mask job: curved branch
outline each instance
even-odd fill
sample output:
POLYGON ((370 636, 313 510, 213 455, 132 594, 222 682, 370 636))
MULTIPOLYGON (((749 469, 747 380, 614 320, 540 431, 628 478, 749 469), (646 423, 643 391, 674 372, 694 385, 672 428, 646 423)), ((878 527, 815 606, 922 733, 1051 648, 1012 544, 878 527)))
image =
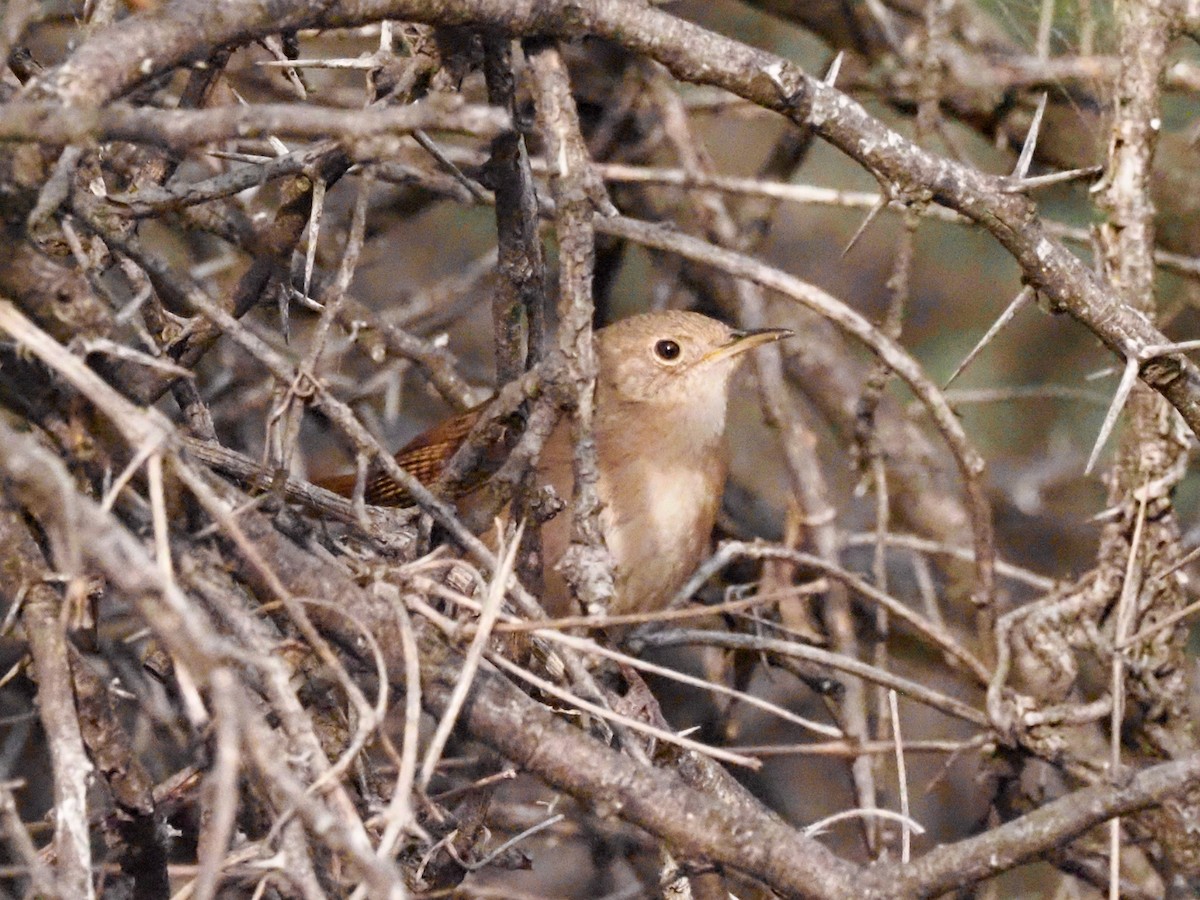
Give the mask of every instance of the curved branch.
POLYGON ((1176 796, 1200 782, 1200 753, 1184 760, 1161 764, 1136 773, 1122 786, 1099 785, 1075 791, 1004 825, 997 826, 978 836, 935 848, 907 865, 888 863, 877 866, 867 872, 864 894, 868 896, 913 897, 936 896, 961 885, 973 883, 1010 869, 1020 862, 1059 847, 1109 819, 1141 810, 1176 796))

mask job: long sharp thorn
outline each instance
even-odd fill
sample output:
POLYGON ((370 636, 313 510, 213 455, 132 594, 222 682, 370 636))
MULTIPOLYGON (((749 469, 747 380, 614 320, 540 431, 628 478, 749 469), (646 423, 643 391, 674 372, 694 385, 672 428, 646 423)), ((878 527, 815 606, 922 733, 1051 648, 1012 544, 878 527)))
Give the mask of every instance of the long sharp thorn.
POLYGON ((323 216, 325 195, 327 186, 325 180, 321 178, 316 178, 313 183, 313 194, 311 204, 309 230, 309 238, 306 251, 303 286, 303 293, 307 296, 311 296, 311 282, 315 264, 315 259, 323 216))
POLYGON ((1012 176, 1017 179, 1025 179, 1033 158, 1040 130, 1041 123, 1047 105, 1048 95, 1044 91, 1040 98, 1028 131, 1024 144, 1012 176))
POLYGON ((1116 420, 1124 406, 1137 378, 1140 363, 1138 356, 1131 356, 1126 361, 1124 371, 1116 392, 1110 405, 1085 468, 1085 475, 1090 475, 1098 459, 1101 450, 1113 430, 1116 420))
POLYGON ((882 197, 870 210, 854 234, 841 252, 841 256, 845 257, 856 244, 869 226, 886 206, 889 201, 884 197, 882 197))
POLYGON ((831 63, 822 81, 828 86, 834 86, 844 59, 845 54, 844 51, 839 51, 831 63))
POLYGON ((1025 286, 996 320, 974 347, 964 358, 945 383, 944 388, 948 388, 954 381, 977 356, 1014 317, 1025 306, 1032 301, 1035 295, 1035 290, 1030 286, 1025 286))

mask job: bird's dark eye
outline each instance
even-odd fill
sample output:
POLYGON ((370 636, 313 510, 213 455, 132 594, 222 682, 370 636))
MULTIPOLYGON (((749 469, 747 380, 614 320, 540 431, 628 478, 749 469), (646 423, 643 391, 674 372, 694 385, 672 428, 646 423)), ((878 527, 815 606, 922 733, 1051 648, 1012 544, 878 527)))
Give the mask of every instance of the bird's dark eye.
POLYGON ((664 339, 656 342, 654 346, 654 352, 660 359, 670 362, 676 360, 680 355, 681 349, 678 343, 669 339, 664 339))

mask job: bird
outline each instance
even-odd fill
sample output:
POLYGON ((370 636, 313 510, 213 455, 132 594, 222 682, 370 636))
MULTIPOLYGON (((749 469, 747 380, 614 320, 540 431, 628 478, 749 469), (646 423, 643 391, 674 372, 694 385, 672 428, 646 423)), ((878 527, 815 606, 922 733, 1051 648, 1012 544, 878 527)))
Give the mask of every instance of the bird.
MULTIPOLYGON (((593 428, 596 443, 601 529, 614 562, 614 595, 607 610, 610 615, 656 612, 663 609, 707 554, 728 471, 727 410, 733 376, 751 349, 792 336, 788 329, 770 328, 740 330, 701 313, 668 309, 626 317, 594 333, 597 362, 593 428)), ((396 462, 421 482, 431 485, 471 429, 486 404, 440 423, 402 447, 395 455, 396 462)), ((576 613, 567 585, 555 567, 570 544, 570 516, 562 512, 543 526, 544 608, 552 617, 576 613)), ((535 484, 551 486, 560 498, 571 496, 573 447, 568 421, 560 421, 545 443, 537 465, 535 484)), ((405 505, 409 499, 401 486, 381 471, 367 479, 364 500, 373 505, 405 505)), ((353 474, 325 480, 322 485, 347 497, 354 491, 353 474)), ((467 503, 479 480, 463 486, 457 501, 467 503)))

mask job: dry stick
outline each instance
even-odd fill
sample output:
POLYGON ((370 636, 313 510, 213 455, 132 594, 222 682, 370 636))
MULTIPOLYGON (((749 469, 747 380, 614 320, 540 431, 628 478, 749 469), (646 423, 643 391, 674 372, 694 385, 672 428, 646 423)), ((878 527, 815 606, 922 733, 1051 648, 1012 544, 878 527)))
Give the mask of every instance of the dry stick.
POLYGON ((563 617, 538 621, 523 620, 499 623, 495 630, 503 632, 519 632, 543 629, 564 630, 578 628, 603 630, 612 627, 653 623, 661 623, 698 618, 705 618, 724 613, 744 612, 755 607, 766 606, 784 597, 809 596, 827 591, 830 587, 826 579, 817 579, 802 585, 797 585, 781 591, 759 592, 752 596, 708 605, 692 605, 687 607, 661 610, 657 612, 588 616, 584 615, 563 617))
MULTIPOLYGON (((546 298, 545 293, 545 265, 539 231, 538 201, 524 135, 515 128, 493 139, 483 178, 494 194, 498 253, 497 268, 500 276, 493 299, 493 325, 497 338, 497 382, 505 384, 520 376, 530 364, 538 362, 544 356, 546 298)), ((517 102, 511 38, 506 34, 485 31, 482 37, 485 51, 484 70, 490 103, 517 117, 517 102)))
POLYGON ((416 775, 421 708, 421 692, 418 650, 411 620, 402 603, 396 601, 392 606, 399 625, 405 669, 405 703, 401 758, 391 800, 384 814, 386 825, 378 844, 378 854, 385 859, 391 857, 401 836, 407 830, 415 827, 415 818, 411 798, 416 775))
MULTIPOLYGON (((516 128, 493 139, 483 175, 493 190, 497 240, 497 276, 492 303, 492 319, 496 340, 497 383, 507 384, 543 360, 546 350, 546 269, 540 235, 538 201, 524 134, 516 128)), ((516 125, 519 115, 511 36, 486 30, 481 36, 484 48, 484 72, 489 102, 510 112, 516 125)), ((543 584, 541 531, 536 526, 526 530, 517 573, 535 594, 541 595, 543 584)), ((510 514, 517 521, 533 518, 532 466, 517 477, 510 514)))
POLYGON ((21 786, 21 782, 0 782, 0 821, 13 859, 18 860, 25 866, 29 880, 29 887, 36 895, 47 898, 62 896, 51 871, 42 860, 24 823, 21 819, 13 793, 13 788, 21 786))
POLYGON ((1159 805, 1178 796, 1200 778, 1200 753, 1183 760, 1155 765, 1134 774, 1119 786, 1099 785, 1072 792, 1014 820, 994 827, 981 835, 936 847, 906 865, 890 862, 880 863, 865 872, 859 887, 863 898, 936 896, 1011 869, 1021 862, 1062 846, 1110 818, 1159 805))
MULTIPOLYGON (((541 691, 606 722, 621 736, 623 750, 641 765, 648 765, 644 750, 629 738, 629 734, 640 734, 705 756, 753 769, 759 768, 760 764, 757 760, 723 750, 664 730, 652 724, 611 710, 605 705, 592 702, 557 685, 512 662, 499 653, 487 651, 487 658, 495 667, 508 672, 541 691)), ((459 623, 440 613, 422 598, 413 595, 406 600, 414 611, 430 622, 452 641, 461 630, 459 623)), ((424 584, 427 588, 465 606, 473 606, 466 598, 454 597, 444 589, 439 592, 434 584, 424 584)), ((571 642, 558 641, 560 647, 571 647, 571 642)), ((461 680, 457 678, 455 684, 456 692, 461 680)))
MULTIPOLYGON (((1138 507, 1127 563, 1117 604, 1113 642, 1119 646, 1129 635, 1137 609, 1137 596, 1141 589, 1144 577, 1142 555, 1144 551, 1142 538, 1146 517, 1147 497, 1144 489, 1138 507)), ((1109 775, 1113 782, 1119 781, 1121 770, 1121 747, 1125 709, 1125 655, 1117 650, 1112 655, 1110 670, 1111 709, 1109 775)), ((1109 848, 1110 900, 1119 900, 1120 871, 1121 825, 1119 817, 1114 817, 1109 823, 1109 848)))
POLYGON ((752 652, 764 652, 804 660, 858 677, 886 688, 891 687, 913 700, 982 728, 990 728, 990 721, 985 713, 955 698, 936 692, 918 683, 851 658, 796 642, 760 637, 753 635, 680 629, 659 631, 635 636, 628 641, 631 647, 639 652, 645 648, 687 645, 724 647, 752 652))
MULTIPOLYGON (((842 737, 841 729, 805 718, 752 694, 699 678, 610 649, 593 640, 566 633, 560 629, 582 625, 599 628, 650 620, 659 623, 700 615, 710 617, 718 613, 764 603, 768 599, 760 595, 746 600, 689 610, 676 610, 637 616, 574 617, 543 622, 520 620, 510 615, 502 615, 492 631, 526 631, 545 641, 548 646, 560 645, 569 646, 584 655, 609 659, 638 670, 647 672, 704 690, 737 698, 743 702, 817 733, 837 737, 842 737)), ((446 599, 482 615, 483 606, 464 596, 444 594, 446 599)), ((413 581, 418 584, 425 583, 432 590, 434 583, 418 578, 413 581)))
MULTIPOLYGON (((367 207, 374 179, 369 169, 359 178, 358 189, 341 263, 313 332, 307 353, 298 365, 296 379, 290 383, 282 398, 273 408, 267 424, 268 432, 267 447, 274 446, 270 434, 276 418, 284 421, 278 454, 274 460, 279 470, 288 470, 296 448, 303 414, 302 387, 316 377, 330 328, 344 305, 348 288, 358 263, 365 237, 367 207)), ((308 294, 311 272, 309 261, 314 258, 325 192, 324 179, 316 179, 309 225, 309 246, 306 261, 304 292, 308 294)), ((287 332, 285 319, 283 331, 286 340, 287 332)), ((284 298, 283 309, 287 310, 287 302, 284 298)))
POLYGON ((927 619, 940 628, 948 628, 947 623, 940 604, 936 586, 934 582, 929 561, 925 556, 913 552, 909 557, 909 562, 916 585, 917 592, 921 599, 927 619))
POLYGON ((901 736, 897 692, 893 689, 889 689, 887 695, 894 739, 898 786, 900 794, 902 838, 901 861, 905 863, 909 862, 911 854, 911 820, 905 757, 907 747, 901 736))
MULTIPOLYGON (((1116 8, 1116 17, 1121 63, 1113 93, 1114 107, 1106 172, 1097 204, 1109 217, 1099 228, 1099 246, 1107 282, 1137 313, 1153 324, 1158 318, 1153 257, 1155 214, 1151 194, 1154 152, 1160 136, 1162 111, 1161 80, 1176 31, 1183 25, 1183 8, 1150 4, 1116 8)), ((1130 399, 1128 420, 1109 480, 1108 504, 1123 509, 1119 522, 1106 528, 1098 552, 1098 566, 1116 568, 1131 512, 1135 521, 1116 614, 1114 643, 1122 643, 1135 628, 1134 616, 1152 617, 1183 603, 1178 582, 1159 581, 1148 608, 1139 602, 1143 578, 1170 564, 1163 547, 1178 546, 1180 537, 1168 494, 1156 502, 1153 521, 1147 521, 1148 481, 1165 481, 1171 486, 1179 476, 1174 473, 1187 455, 1187 448, 1171 432, 1171 415, 1160 399, 1141 390, 1130 399)), ((1153 731, 1170 731, 1195 736, 1186 713, 1166 716, 1152 727, 1131 724, 1132 735, 1125 733, 1126 672, 1123 654, 1115 651, 1111 664, 1112 715, 1109 777, 1118 777, 1122 738, 1154 744, 1153 731)), ((1159 839, 1169 861, 1177 847, 1194 843, 1190 827, 1179 819, 1197 814, 1194 798, 1150 826, 1151 835, 1159 839)), ((1120 822, 1114 819, 1109 825, 1109 897, 1120 895, 1120 822)), ((1126 369, 1113 404, 1114 411, 1132 386, 1128 372, 1157 365, 1144 359, 1146 347, 1125 350, 1126 369)), ((1150 657, 1149 665, 1187 665, 1191 662, 1176 651, 1173 659, 1150 657)), ((1165 703, 1168 709, 1184 700, 1180 692, 1165 703)), ((1163 683, 1153 679, 1155 691, 1163 683)))
POLYGON ((490 581, 471 642, 465 654, 459 680, 452 693, 427 748, 417 784, 422 792, 427 789, 446 744, 450 737, 490 639, 492 627, 499 617, 506 592, 506 586, 514 571, 525 523, 519 523, 508 545, 500 554, 497 567, 490 581))
MULTIPOLYGON (((968 561, 972 558, 971 548, 945 544, 915 535, 891 532, 886 537, 886 541, 889 546, 901 548, 928 555, 944 555, 968 561)), ((1057 583, 1054 579, 998 559, 996 565, 997 575, 1029 586, 1039 591, 1045 592, 1051 590, 1057 583)), ((874 533, 853 533, 846 536, 845 541, 848 546, 872 546, 876 539, 874 533)))
MULTIPOLYGON (((88 821, 87 787, 94 771, 84 746, 72 687, 67 643, 61 611, 61 599, 53 588, 43 583, 34 583, 27 594, 22 613, 23 628, 33 662, 33 674, 37 682, 37 703, 48 746, 53 776, 54 804, 54 848, 57 865, 55 894, 65 897, 94 898, 95 894, 91 871, 92 859, 88 821)), ((36 549, 31 536, 24 535, 28 548, 36 549)), ((14 512, 6 509, 3 514, 10 517, 14 512)))
POLYGON ((619 723, 634 732, 676 745, 684 749, 735 765, 739 765, 755 771, 761 768, 761 762, 756 759, 705 744, 646 723, 638 719, 608 710, 569 694, 553 683, 538 676, 498 654, 489 654, 489 659, 498 667, 539 690, 566 701, 582 710, 603 718, 612 723, 619 723))
POLYGON ((570 400, 575 446, 573 465, 572 542, 560 566, 585 610, 606 606, 614 591, 613 560, 606 547, 600 521, 601 503, 597 489, 599 479, 595 440, 592 424, 597 363, 592 333, 593 305, 594 239, 593 202, 607 202, 596 195, 603 190, 590 168, 591 162, 580 128, 567 70, 557 49, 551 43, 532 52, 529 58, 539 129, 546 144, 547 158, 555 162, 551 172, 551 192, 555 201, 555 227, 559 248, 559 308, 558 345, 567 367, 560 388, 570 400))
POLYGON ((736 698, 742 702, 813 732, 833 737, 843 737, 841 729, 806 718, 746 691, 739 690, 705 679, 699 678, 610 649, 594 641, 550 629, 542 628, 532 632, 552 644, 565 644, 589 655, 618 661, 624 665, 703 690, 736 698))
MULTIPOLYGON (((872 556, 872 579, 877 591, 887 594, 886 538, 891 524, 891 499, 888 488, 888 471, 876 429, 876 415, 885 389, 892 377, 885 363, 877 361, 868 374, 856 407, 856 445, 860 455, 861 489, 865 489, 868 477, 875 496, 875 540, 872 556)), ((898 239, 892 273, 887 282, 889 301, 880 331, 888 339, 898 344, 908 301, 915 236, 920 219, 908 212, 904 218, 903 229, 898 239)), ((872 652, 873 665, 881 669, 890 668, 888 638, 891 626, 887 605, 876 605, 874 620, 875 630, 872 652)), ((925 120, 936 116, 937 97, 923 97, 918 111, 917 134, 934 123, 925 120)), ((882 732, 888 718, 887 693, 879 687, 876 691, 876 727, 882 732)), ((868 848, 878 853, 877 820, 868 818, 868 848)), ((926 11, 927 19, 936 18, 937 3, 929 2, 926 11)), ((909 831, 906 824, 903 829, 903 845, 907 851, 909 831)), ((984 626, 985 631, 990 611, 985 611, 984 626)), ((871 766, 872 760, 864 759, 861 764, 871 766)), ((930 45, 935 40, 932 33, 928 37, 930 45)), ((933 74, 926 72, 927 78, 934 79, 933 74)))
POLYGON ((30 142, 66 146, 98 141, 123 141, 156 145, 182 153, 198 145, 234 139, 275 136, 321 139, 332 134, 347 142, 369 139, 394 139, 395 135, 436 128, 489 138, 511 126, 509 114, 491 107, 431 102, 403 107, 344 110, 292 104, 266 104, 214 107, 202 110, 172 110, 116 105, 96 109, 72 108, 67 110, 56 104, 13 102, 4 105, 5 114, 0 120, 0 142, 30 142))
POLYGON ((463 411, 482 403, 487 397, 486 391, 473 387, 459 374, 454 357, 445 349, 390 322, 353 297, 348 295, 336 315, 338 321, 374 363, 381 364, 389 353, 412 362, 430 382, 442 397, 458 410, 463 411))
POLYGON ((214 760, 210 771, 204 782, 202 810, 206 810, 208 815, 203 815, 197 849, 197 873, 190 885, 192 900, 211 900, 216 894, 230 839, 235 825, 238 806, 238 780, 241 764, 240 746, 242 741, 238 728, 237 716, 231 711, 237 700, 233 677, 226 669, 215 672, 211 682, 214 714, 214 760))
MULTIPOLYGON (((324 178, 317 177, 314 181, 305 252, 303 280, 301 289, 304 296, 311 297, 312 274, 315 262, 328 185, 324 178)), ((286 340, 288 335, 287 318, 289 308, 287 295, 281 295, 281 329, 286 340)), ((346 286, 341 284, 341 273, 347 269, 344 258, 335 289, 335 305, 340 305, 344 299, 346 286)), ((362 193, 367 182, 360 183, 360 198, 356 203, 356 216, 358 206, 363 203, 362 193)), ((361 250, 361 236, 358 243, 361 250)))
POLYGON ((245 190, 267 184, 276 179, 309 171, 327 153, 337 145, 330 141, 322 141, 296 150, 285 155, 239 166, 215 176, 197 181, 176 183, 167 186, 139 185, 136 192, 110 193, 106 198, 112 203, 117 204, 121 213, 138 218, 156 216, 172 211, 233 196, 245 190))
MULTIPOLYGON (((862 754, 882 755, 895 753, 895 740, 881 740, 863 743, 847 741, 837 741, 775 745, 735 745, 729 749, 762 758, 785 756, 852 757, 862 754)), ((978 749, 992 737, 985 734, 969 740, 909 740, 903 744, 906 753, 932 753, 957 755, 968 749, 978 749)))
POLYGON ((1102 407, 1109 403, 1109 399, 1095 391, 1058 384, 1033 385, 1006 387, 987 389, 951 389, 945 391, 945 396, 956 408, 966 405, 995 403, 1047 399, 1076 401, 1102 407))
POLYGON ((755 559, 784 559, 815 568, 832 578, 840 581, 865 598, 884 608, 915 629, 959 663, 982 685, 987 685, 992 676, 991 670, 966 649, 959 644, 951 634, 938 625, 929 621, 894 598, 839 566, 831 564, 821 557, 787 548, 755 543, 729 541, 723 543, 715 554, 703 563, 672 599, 671 605, 679 605, 698 590, 706 580, 738 556, 755 559))
POLYGON ((865 817, 873 819, 891 820, 900 823, 902 827, 919 835, 925 833, 925 829, 917 822, 898 813, 885 809, 873 809, 851 809, 832 814, 814 822, 804 828, 804 833, 811 836, 821 834, 827 830, 830 825, 851 818, 865 817))

